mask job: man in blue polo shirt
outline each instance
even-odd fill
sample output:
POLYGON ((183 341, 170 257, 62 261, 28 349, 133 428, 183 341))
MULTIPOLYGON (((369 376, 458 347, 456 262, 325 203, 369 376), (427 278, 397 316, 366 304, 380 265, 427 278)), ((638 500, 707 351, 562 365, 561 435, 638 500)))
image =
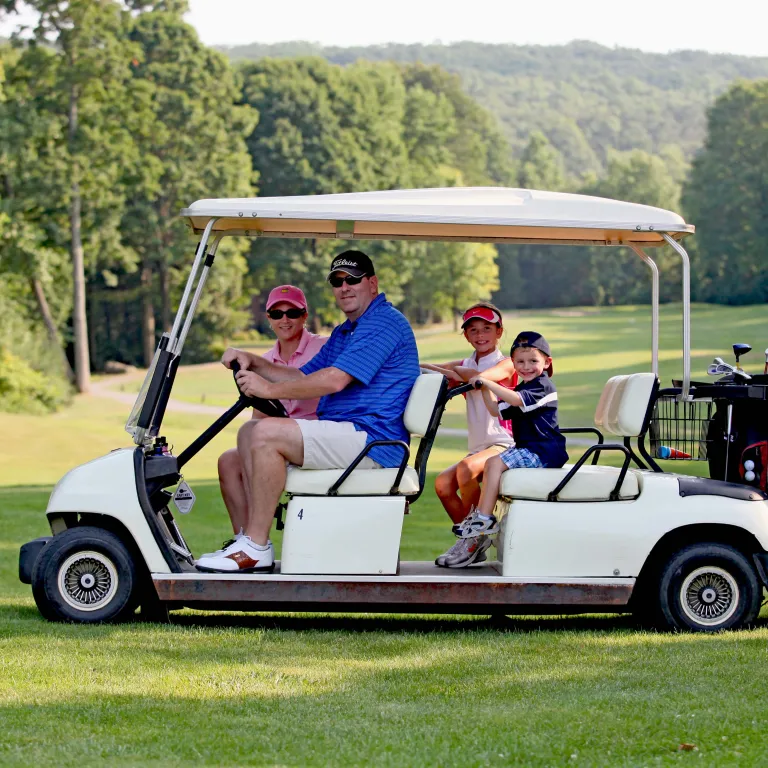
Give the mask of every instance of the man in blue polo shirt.
MULTIPOLYGON (((220 551, 201 557, 196 564, 202 570, 237 572, 271 571, 274 566, 274 551, 268 538, 274 512, 286 481, 286 461, 308 469, 340 469, 348 467, 368 443, 379 440, 410 440, 402 419, 408 398, 419 371, 418 355, 414 335, 405 317, 378 292, 378 279, 369 256, 353 249, 334 257, 328 276, 337 304, 348 319, 336 328, 318 354, 299 369, 275 365, 254 354, 229 348, 221 359, 226 368, 238 361, 241 369, 235 379, 244 394, 269 399, 307 399, 320 397, 317 421, 270 418, 249 421, 239 432, 238 443, 251 453, 252 461, 248 520, 246 529, 220 551)), ((402 450, 396 446, 373 446, 359 468, 397 467, 402 459, 402 450)))

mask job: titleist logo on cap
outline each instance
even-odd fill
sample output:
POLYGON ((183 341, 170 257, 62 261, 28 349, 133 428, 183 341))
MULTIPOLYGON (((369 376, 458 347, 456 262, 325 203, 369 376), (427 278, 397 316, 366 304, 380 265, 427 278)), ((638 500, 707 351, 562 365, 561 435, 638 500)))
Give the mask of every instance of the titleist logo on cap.
POLYGON ((333 267, 335 268, 339 266, 350 266, 354 267, 359 268, 358 263, 344 259, 338 259, 333 262, 333 267))

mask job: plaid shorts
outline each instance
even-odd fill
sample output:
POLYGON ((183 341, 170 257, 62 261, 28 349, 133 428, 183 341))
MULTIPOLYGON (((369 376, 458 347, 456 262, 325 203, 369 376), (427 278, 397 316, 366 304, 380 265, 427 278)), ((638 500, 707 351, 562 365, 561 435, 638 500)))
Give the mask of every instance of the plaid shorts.
POLYGON ((544 465, 538 455, 524 448, 511 447, 499 455, 501 459, 508 469, 523 468, 543 468, 544 465))

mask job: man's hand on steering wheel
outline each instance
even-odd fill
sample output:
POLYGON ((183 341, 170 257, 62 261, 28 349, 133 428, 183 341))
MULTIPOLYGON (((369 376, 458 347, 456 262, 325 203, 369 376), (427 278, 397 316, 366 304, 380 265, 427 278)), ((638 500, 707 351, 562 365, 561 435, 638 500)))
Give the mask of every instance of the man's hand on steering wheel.
POLYGON ((235 380, 240 391, 245 395, 249 397, 255 397, 265 399, 270 399, 274 396, 270 392, 271 383, 259 375, 253 372, 242 369, 235 374, 235 380))

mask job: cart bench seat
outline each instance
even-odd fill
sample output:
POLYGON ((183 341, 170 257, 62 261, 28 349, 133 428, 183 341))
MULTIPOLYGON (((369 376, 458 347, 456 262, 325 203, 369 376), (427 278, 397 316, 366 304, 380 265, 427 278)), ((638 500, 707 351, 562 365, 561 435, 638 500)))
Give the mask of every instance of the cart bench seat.
MULTIPOLYGON (((523 499, 547 501, 549 495, 567 475, 573 465, 566 465, 561 468, 513 469, 503 472, 499 496, 510 499, 523 499)), ((620 469, 615 467, 586 465, 581 467, 559 494, 559 501, 607 501, 618 481, 620 469)), ((639 473, 634 470, 628 470, 619 493, 619 500, 627 500, 637 498, 640 492, 639 473)))
MULTIPOLYGON (((396 479, 398 468, 386 468, 384 469, 354 470, 338 490, 338 494, 344 496, 377 495, 389 495, 396 479)), ((297 467, 289 467, 286 480, 285 491, 290 494, 313 495, 325 496, 331 487, 341 476, 345 470, 340 469, 322 470, 303 470, 297 467)), ((413 495, 419 492, 419 478, 415 469, 407 466, 399 485, 399 492, 403 495, 413 495)))

